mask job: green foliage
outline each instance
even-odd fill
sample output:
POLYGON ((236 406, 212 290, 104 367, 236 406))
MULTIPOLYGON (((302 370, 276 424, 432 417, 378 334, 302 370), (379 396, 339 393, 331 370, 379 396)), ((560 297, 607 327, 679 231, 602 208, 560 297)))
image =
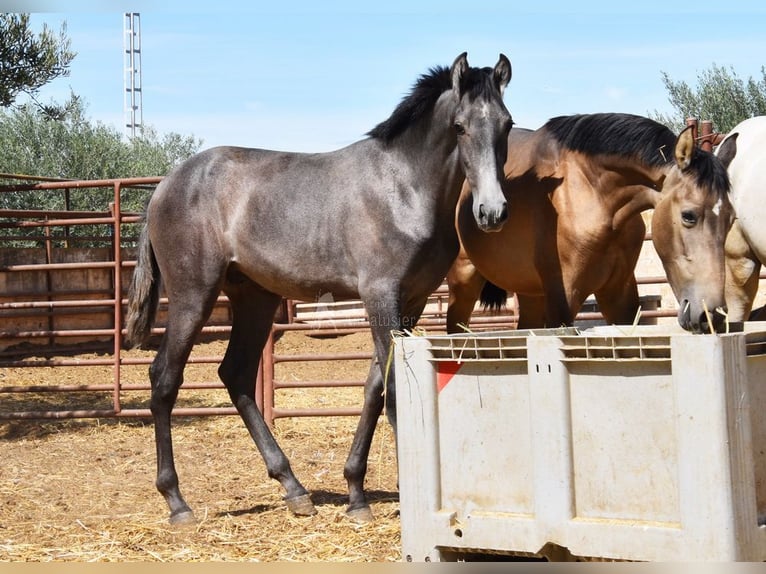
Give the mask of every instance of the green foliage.
POLYGON ((685 81, 674 82, 667 73, 661 72, 663 81, 668 93, 668 99, 676 111, 671 117, 655 111, 649 116, 678 132, 685 126, 685 119, 691 117, 703 120, 712 120, 715 131, 726 133, 742 120, 758 115, 766 115, 766 68, 761 67, 761 78, 757 80, 751 77, 746 81, 740 78, 731 67, 727 69, 713 64, 711 68, 699 74, 696 88, 691 88, 685 81))
MULTIPOLYGON (((45 24, 38 36, 29 29, 29 14, 0 13, 0 156, 0 173, 78 180, 95 180, 164 175, 175 165, 198 151, 202 141, 174 133, 159 137, 154 128, 145 128, 134 138, 127 140, 115 128, 86 119, 84 102, 74 94, 62 105, 54 103, 43 105, 34 97, 40 88, 55 78, 69 74, 69 65, 77 53, 71 51, 65 23, 57 36, 45 24), (15 105, 20 94, 30 95, 31 103, 15 105)), ((67 190, 0 191, 0 209, 13 210, 80 211, 107 213, 114 198, 112 186, 105 188, 71 188, 67 190)), ((38 226, 12 227, 16 218, 0 219, 0 237, 3 245, 19 247, 41 245, 43 228, 38 226)), ((80 245, 99 245, 99 240, 85 238, 109 237, 110 227, 103 225, 52 227, 46 229, 55 237, 63 237, 67 246, 75 237, 85 241, 80 245)), ((123 188, 120 199, 122 211, 141 212, 152 190, 145 188, 123 188)), ((14 180, 2 179, 0 184, 13 184, 14 180)), ((18 177, 16 183, 25 183, 25 178, 18 177)))
MULTIPOLYGON (((66 24, 63 24, 57 37, 45 24, 38 36, 29 29, 29 14, 0 13, 0 107, 6 108, 12 106, 19 95, 24 92, 34 98, 34 94, 43 86, 55 78, 69 75, 69 65, 77 53, 70 50, 70 42, 66 35, 66 24)), ((47 115, 54 118, 60 117, 66 110, 55 105, 45 106, 40 105, 41 110, 47 115)))
MULTIPOLYGON (((40 106, 29 104, 0 111, 0 173, 51 177, 64 179, 87 180, 163 176, 174 166, 197 152, 202 142, 191 136, 183 136, 173 133, 159 137, 154 128, 146 127, 133 139, 124 139, 119 131, 102 123, 88 120, 85 115, 85 107, 80 98, 73 95, 65 105, 69 112, 63 120, 53 120, 40 106)), ((25 191, 0 193, 0 209, 33 209, 108 212, 114 189, 110 188, 72 188, 67 191, 25 191)), ((121 196, 122 211, 141 212, 152 189, 126 188, 121 196)), ((76 233, 99 234, 91 230, 74 228, 76 233)), ((14 180, 5 180, 0 183, 12 184, 14 180)), ((23 182, 25 178, 19 177, 15 182, 23 182)), ((39 229, 32 230, 39 235, 39 229)))
POLYGON ((164 175, 171 167, 195 153, 202 143, 195 138, 172 133, 160 138, 152 127, 145 128, 133 139, 125 141, 119 131, 100 122, 92 122, 85 117, 85 107, 81 99, 73 95, 66 105, 71 111, 64 120, 53 121, 36 106, 27 104, 11 110, 0 111, 0 149, 4 150, 0 157, 0 172, 73 179, 104 179, 164 175))

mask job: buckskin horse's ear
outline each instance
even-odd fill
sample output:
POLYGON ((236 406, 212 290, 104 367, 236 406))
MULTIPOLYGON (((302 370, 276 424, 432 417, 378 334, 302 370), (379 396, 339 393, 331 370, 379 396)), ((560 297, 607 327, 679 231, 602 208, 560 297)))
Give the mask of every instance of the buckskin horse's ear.
POLYGON ((512 69, 510 61, 504 54, 500 53, 498 61, 494 69, 493 78, 495 84, 501 95, 504 93, 505 88, 510 81, 512 74, 512 69))
POLYGON ((735 133, 730 135, 721 143, 717 152, 717 156, 725 168, 728 168, 731 162, 734 158, 737 152, 737 145, 736 143, 739 133, 735 133))
POLYGON ((687 126, 679 135, 677 139, 674 153, 676 162, 678 166, 681 170, 685 170, 690 165, 694 151, 695 144, 693 135, 692 126, 687 126))
POLYGON ((455 93, 460 94, 460 86, 461 80, 466 70, 468 69, 467 52, 464 52, 458 56, 453 63, 451 69, 452 86, 455 93))

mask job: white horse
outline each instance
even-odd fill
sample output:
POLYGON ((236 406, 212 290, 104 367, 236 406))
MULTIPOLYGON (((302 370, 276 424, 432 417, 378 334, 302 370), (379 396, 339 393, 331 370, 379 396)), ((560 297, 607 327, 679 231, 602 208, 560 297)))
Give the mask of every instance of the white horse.
POLYGON ((736 216, 726 240, 726 301, 729 321, 743 321, 761 314, 762 309, 750 315, 758 289, 761 266, 766 260, 766 185, 762 173, 766 147, 766 116, 756 116, 743 121, 733 128, 724 140, 736 138, 736 156, 729 162, 728 169, 731 186, 731 199, 736 216))

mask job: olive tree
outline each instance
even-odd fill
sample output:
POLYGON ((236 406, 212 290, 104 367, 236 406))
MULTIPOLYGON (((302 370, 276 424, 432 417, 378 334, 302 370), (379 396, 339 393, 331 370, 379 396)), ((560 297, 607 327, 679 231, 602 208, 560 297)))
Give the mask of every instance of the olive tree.
MULTIPOLYGON (((81 99, 72 95, 66 105, 68 112, 63 119, 52 119, 44 110, 30 103, 0 111, 0 174, 18 174, 14 179, 4 178, 0 185, 18 184, 26 181, 25 175, 77 180, 95 180, 154 176, 163 176, 174 166, 198 151, 201 141, 193 137, 172 133, 160 136, 152 127, 144 127, 134 138, 126 139, 115 127, 89 120, 85 114, 85 106, 81 99)), ((79 188, 74 187, 66 191, 5 191, 0 194, 0 209, 27 210, 66 210, 106 212, 113 197, 113 188, 79 188)), ((128 188, 121 196, 122 211, 142 211, 152 188, 128 188)))
MULTIPOLYGON (((40 88, 54 79, 69 74, 69 66, 76 54, 71 50, 70 41, 66 35, 66 23, 63 23, 57 36, 46 24, 38 35, 29 28, 29 14, 0 13, 0 107, 7 108, 13 105, 20 94, 26 94, 33 98, 40 88)), ((47 106, 37 103, 41 110, 50 117, 59 118, 67 110, 53 104, 47 106)))
POLYGON ((650 116, 676 131, 680 131, 684 126, 684 120, 690 117, 712 121, 715 129, 720 132, 729 132, 738 122, 753 116, 766 114, 766 68, 761 67, 761 78, 750 77, 746 80, 740 78, 732 68, 725 68, 714 64, 709 68, 698 75, 696 87, 690 87, 685 81, 675 81, 665 72, 661 72, 664 85, 667 90, 669 102, 677 112, 670 116, 656 112, 650 116))

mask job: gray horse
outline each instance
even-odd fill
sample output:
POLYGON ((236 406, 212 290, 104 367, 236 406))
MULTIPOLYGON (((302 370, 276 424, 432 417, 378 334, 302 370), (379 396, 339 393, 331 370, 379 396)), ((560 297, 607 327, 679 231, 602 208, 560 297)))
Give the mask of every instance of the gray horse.
POLYGON ((501 229, 508 212, 500 184, 512 119, 503 102, 503 92, 511 77, 511 64, 502 53, 494 68, 471 68, 463 52, 450 68, 436 67, 421 77, 389 118, 370 131, 367 138, 331 153, 305 154, 221 146, 201 152, 175 168, 159 185, 148 203, 128 305, 127 341, 134 345, 143 343, 150 333, 158 302, 161 277, 169 301, 166 330, 149 372, 157 454, 157 487, 170 508, 170 523, 194 522, 194 515, 181 494, 172 451, 171 416, 189 354, 221 291, 229 297, 233 320, 229 344, 218 373, 264 459, 269 476, 283 485, 287 507, 298 516, 316 512, 306 488, 299 482, 255 404, 254 384, 261 353, 282 297, 310 301, 329 294, 336 300, 347 298, 363 300, 371 326, 376 353, 365 385, 363 409, 344 470, 349 489, 348 515, 362 522, 373 518, 363 487, 371 441, 385 401, 386 413, 396 432, 394 376, 390 373, 384 390, 384 372, 393 331, 414 327, 429 296, 443 280, 459 249, 453 217, 464 178, 471 182, 475 222, 487 232, 501 229))

